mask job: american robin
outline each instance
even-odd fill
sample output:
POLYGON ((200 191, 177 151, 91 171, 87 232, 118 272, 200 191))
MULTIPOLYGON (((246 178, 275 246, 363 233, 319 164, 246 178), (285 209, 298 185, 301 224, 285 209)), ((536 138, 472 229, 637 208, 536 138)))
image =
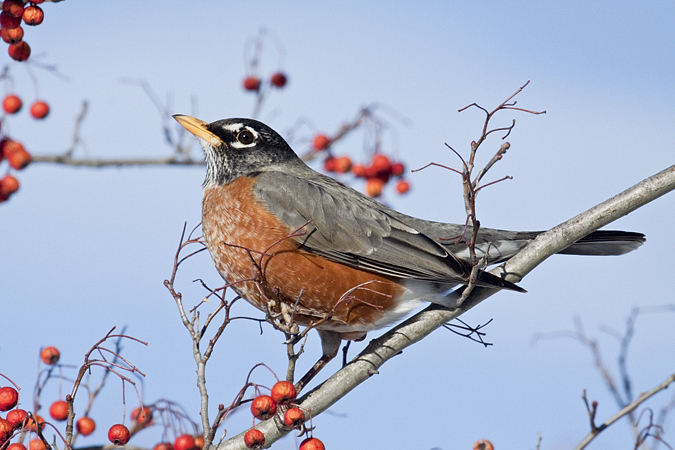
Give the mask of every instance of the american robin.
MULTIPOLYGON (((263 311, 269 311, 270 305, 286 305, 296 323, 315 326, 322 340, 323 357, 298 384, 300 388, 327 362, 337 354, 341 341, 363 339, 368 331, 390 325, 411 311, 423 300, 454 308, 456 297, 448 296, 451 288, 468 283, 471 270, 468 247, 459 237, 472 234, 464 225, 448 224, 417 219, 391 209, 351 188, 312 169, 303 162, 279 134, 261 122, 249 119, 234 118, 207 123, 189 116, 175 115, 176 120, 199 139, 205 153, 206 164, 202 216, 203 237, 218 271, 238 294, 263 311)), ((619 255, 634 250, 644 242, 644 234, 619 231, 595 231, 560 253, 587 255, 619 255)), ((480 228, 475 252, 480 256, 487 255, 490 264, 502 262, 513 256, 540 233, 480 228)), ((487 272, 481 272, 477 280, 477 286, 524 291, 519 287, 487 272)))

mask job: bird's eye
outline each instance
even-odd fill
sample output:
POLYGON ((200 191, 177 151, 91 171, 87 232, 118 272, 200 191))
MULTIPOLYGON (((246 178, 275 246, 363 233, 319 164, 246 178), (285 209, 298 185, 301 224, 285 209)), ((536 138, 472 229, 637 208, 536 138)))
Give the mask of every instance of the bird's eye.
POLYGON ((237 135, 237 139, 241 144, 248 145, 252 143, 253 143, 255 137, 254 136, 252 132, 248 130, 241 130, 237 135))

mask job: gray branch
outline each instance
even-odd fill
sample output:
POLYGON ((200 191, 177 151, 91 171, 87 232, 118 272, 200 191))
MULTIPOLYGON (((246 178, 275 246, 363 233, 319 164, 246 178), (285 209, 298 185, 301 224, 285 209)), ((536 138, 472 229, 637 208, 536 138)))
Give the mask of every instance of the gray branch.
POLYGON ((623 417, 631 414, 638 406, 657 393, 669 387, 673 383, 675 382, 675 373, 669 376, 661 383, 650 391, 643 393, 634 401, 627 405, 613 416, 588 434, 574 450, 583 450, 598 434, 623 417))
POLYGON ((189 166, 204 165, 203 161, 188 159, 179 159, 175 157, 171 157, 151 159, 95 159, 73 158, 67 155, 33 155, 32 163, 52 163, 73 166, 102 167, 142 166, 163 166, 167 165, 184 166, 189 166))

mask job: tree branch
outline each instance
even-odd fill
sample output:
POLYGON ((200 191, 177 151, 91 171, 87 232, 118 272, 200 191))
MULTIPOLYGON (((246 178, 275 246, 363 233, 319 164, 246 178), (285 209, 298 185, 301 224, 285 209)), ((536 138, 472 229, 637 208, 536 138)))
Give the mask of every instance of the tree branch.
POLYGON ((669 385, 675 382, 675 373, 672 374, 660 384, 651 390, 642 394, 634 401, 626 406, 613 416, 602 424, 594 428, 581 442, 574 450, 583 450, 598 434, 618 420, 627 415, 629 415, 642 403, 657 393, 669 387, 669 385))
MULTIPOLYGON (((419 341, 447 322, 457 317, 497 292, 493 289, 476 287, 460 308, 451 311, 433 304, 371 342, 364 350, 347 365, 330 377, 321 385, 301 398, 298 403, 315 417, 370 377, 387 361, 409 346, 419 341)), ((675 189, 675 165, 644 180, 623 192, 540 235, 522 251, 506 263, 490 271, 498 275, 505 274, 508 281, 517 282, 548 257, 562 250, 582 237, 675 189)), ((267 447, 289 432, 278 429, 273 420, 268 420, 255 426, 265 434, 267 447)), ((244 449, 243 432, 219 445, 217 450, 244 449)), ((461 287, 455 295, 462 295, 461 287)))
POLYGON ((148 159, 95 159, 73 158, 66 154, 61 155, 33 155, 32 163, 52 163, 73 166, 104 167, 113 166, 111 167, 132 166, 146 166, 150 165, 159 166, 165 165, 188 166, 195 166, 204 164, 202 160, 184 159, 180 159, 174 156, 164 158, 148 159))

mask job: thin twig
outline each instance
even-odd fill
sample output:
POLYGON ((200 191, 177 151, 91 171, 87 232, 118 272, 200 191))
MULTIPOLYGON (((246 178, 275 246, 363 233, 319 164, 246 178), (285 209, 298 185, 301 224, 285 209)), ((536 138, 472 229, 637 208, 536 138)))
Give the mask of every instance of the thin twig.
POLYGON ((675 382, 675 373, 673 373, 661 383, 649 391, 641 394, 632 402, 627 405, 617 413, 602 424, 593 429, 589 433, 575 448, 575 450, 582 450, 600 433, 608 427, 623 417, 632 414, 638 406, 657 393, 669 387, 669 385, 675 382))

